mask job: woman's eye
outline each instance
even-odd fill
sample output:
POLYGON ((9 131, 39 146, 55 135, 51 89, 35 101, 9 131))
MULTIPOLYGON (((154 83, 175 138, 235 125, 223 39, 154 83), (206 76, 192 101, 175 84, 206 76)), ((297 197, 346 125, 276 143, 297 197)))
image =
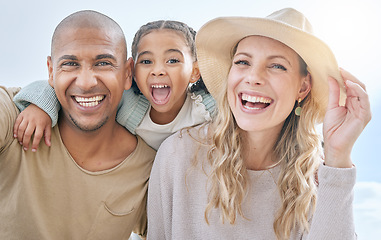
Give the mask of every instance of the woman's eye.
POLYGON ((172 58, 174 59, 170 59, 166 62, 171 64, 175 63, 178 63, 179 61, 180 60, 176 59, 172 58))
POLYGON ((278 69, 286 71, 287 69, 282 65, 278 64, 274 64, 273 66, 272 64, 272 68, 278 69))
POLYGON ((238 60, 233 63, 236 65, 250 65, 248 61, 244 60, 238 60))

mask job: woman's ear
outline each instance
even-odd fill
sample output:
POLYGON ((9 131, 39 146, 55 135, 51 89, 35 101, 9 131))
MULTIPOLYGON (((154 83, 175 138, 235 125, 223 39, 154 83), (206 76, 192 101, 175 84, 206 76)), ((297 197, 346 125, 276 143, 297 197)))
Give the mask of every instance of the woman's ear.
POLYGON ((48 81, 50 86, 54 88, 53 73, 53 64, 51 56, 48 56, 47 59, 47 64, 49 77, 48 81))
POLYGON ((193 64, 193 68, 191 77, 190 82, 191 83, 195 83, 199 78, 200 80, 200 71, 198 66, 198 62, 196 60, 193 64))
POLYGON ((301 98, 303 100, 308 94, 311 90, 311 77, 310 73, 306 73, 308 74, 304 77, 303 77, 300 88, 298 98, 301 98))

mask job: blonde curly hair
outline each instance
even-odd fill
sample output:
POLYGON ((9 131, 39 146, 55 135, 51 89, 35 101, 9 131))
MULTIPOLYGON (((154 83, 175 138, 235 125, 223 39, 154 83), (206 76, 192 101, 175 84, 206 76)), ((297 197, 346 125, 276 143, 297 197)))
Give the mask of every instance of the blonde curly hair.
MULTIPOLYGON (((275 156, 280 162, 281 170, 277 184, 282 204, 274 221, 273 228, 278 239, 289 239, 292 231, 297 226, 303 231, 309 231, 308 221, 315 209, 317 189, 316 173, 322 157, 321 135, 315 130, 315 124, 324 118, 316 110, 316 104, 309 94, 301 103, 303 110, 300 116, 296 116, 292 111, 286 120, 274 148, 275 156)), ((222 98, 218 102, 218 111, 216 117, 212 123, 212 145, 207 155, 207 159, 211 166, 211 172, 209 176, 211 187, 209 194, 209 202, 205 211, 205 220, 209 225, 208 216, 213 208, 220 209, 222 223, 226 220, 234 224, 238 214, 245 218, 241 206, 250 184, 247 170, 242 156, 243 150, 242 133, 235 120, 228 103, 227 96, 227 84, 225 84, 222 98)), ((305 66, 301 65, 307 73, 305 62, 301 60, 305 66)))

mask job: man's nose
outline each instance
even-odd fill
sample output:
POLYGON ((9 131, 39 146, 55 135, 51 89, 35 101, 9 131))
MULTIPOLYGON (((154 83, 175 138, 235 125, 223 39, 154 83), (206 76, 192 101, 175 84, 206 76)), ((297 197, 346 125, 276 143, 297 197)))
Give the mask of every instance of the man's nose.
POLYGON ((87 90, 91 89, 97 85, 97 79, 95 74, 91 69, 87 68, 83 68, 79 73, 78 77, 77 75, 76 84, 77 86, 84 90, 87 90))

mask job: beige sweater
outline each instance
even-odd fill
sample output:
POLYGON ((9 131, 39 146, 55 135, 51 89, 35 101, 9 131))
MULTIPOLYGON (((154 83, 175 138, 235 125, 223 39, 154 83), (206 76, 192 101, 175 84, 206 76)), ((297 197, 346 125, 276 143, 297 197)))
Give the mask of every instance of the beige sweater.
POLYGON ((91 239, 113 240, 118 239, 128 239, 133 229, 140 233, 144 234, 146 230, 146 196, 148 185, 148 180, 155 153, 155 151, 139 138, 137 148, 123 162, 111 169, 95 172, 87 171, 76 164, 62 142, 58 127, 53 127, 51 140, 52 144, 50 148, 41 143, 36 153, 29 151, 25 152, 12 135, 12 127, 18 111, 11 100, 13 94, 0 87, 0 239, 15 240, 29 239, 44 240, 76 239, 80 240, 91 239))
MULTIPOLYGON (((223 224, 219 218, 220 216, 218 210, 213 210, 209 218, 210 226, 205 222, 204 213, 207 203, 208 194, 207 190, 207 174, 210 170, 210 166, 206 163, 192 166, 192 159, 199 146, 199 157, 205 158, 208 147, 198 145, 184 130, 181 138, 179 134, 173 135, 163 142, 157 154, 151 174, 148 198, 148 240, 165 239, 209 239, 260 239, 267 240, 276 239, 273 229, 274 216, 280 207, 281 203, 276 183, 280 170, 280 165, 268 171, 249 171, 251 185, 246 198, 242 206, 246 219, 238 216, 235 226, 228 223, 223 224)), ((355 183, 355 168, 349 169, 336 169, 321 165, 318 174, 319 179, 318 198, 316 211, 310 221, 310 233, 302 232, 298 229, 292 233, 291 239, 345 240, 356 239, 352 210, 353 192, 353 187, 355 183)), ((191 130, 195 136, 197 130, 191 130)))

